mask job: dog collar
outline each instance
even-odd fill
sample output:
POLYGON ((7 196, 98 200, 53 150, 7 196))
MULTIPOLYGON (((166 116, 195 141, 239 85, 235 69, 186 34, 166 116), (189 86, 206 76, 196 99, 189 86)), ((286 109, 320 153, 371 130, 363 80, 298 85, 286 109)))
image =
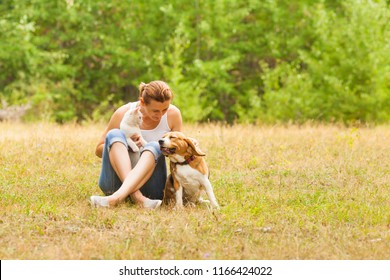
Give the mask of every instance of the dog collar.
POLYGON ((195 161, 195 156, 192 155, 192 156, 188 158, 183 162, 177 162, 177 164, 182 165, 186 165, 193 161, 194 159, 195 161))

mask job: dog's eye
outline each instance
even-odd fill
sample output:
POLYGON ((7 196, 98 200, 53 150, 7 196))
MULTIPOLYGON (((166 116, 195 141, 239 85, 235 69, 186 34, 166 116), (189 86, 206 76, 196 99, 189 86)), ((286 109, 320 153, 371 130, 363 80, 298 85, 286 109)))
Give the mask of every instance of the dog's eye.
POLYGON ((171 139, 178 138, 176 136, 170 136, 169 139, 171 139))

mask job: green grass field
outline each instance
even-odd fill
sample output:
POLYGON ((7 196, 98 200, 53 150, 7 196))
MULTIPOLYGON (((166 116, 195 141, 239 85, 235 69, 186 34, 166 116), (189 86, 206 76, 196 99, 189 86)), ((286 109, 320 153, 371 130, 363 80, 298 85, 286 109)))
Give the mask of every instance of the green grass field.
POLYGON ((163 208, 156 211, 147 211, 127 203, 113 209, 93 209, 88 202, 89 195, 101 194, 97 184, 101 160, 94 155, 94 149, 105 125, 71 125, 0 123, 0 241, 0 259, 241 259, 390 259, 390 126, 347 128, 339 126, 310 125, 304 126, 248 126, 190 125, 185 128, 186 135, 198 138, 201 147, 207 154, 206 158, 211 170, 210 178, 221 207, 220 212, 213 212, 204 206, 176 211, 163 208))

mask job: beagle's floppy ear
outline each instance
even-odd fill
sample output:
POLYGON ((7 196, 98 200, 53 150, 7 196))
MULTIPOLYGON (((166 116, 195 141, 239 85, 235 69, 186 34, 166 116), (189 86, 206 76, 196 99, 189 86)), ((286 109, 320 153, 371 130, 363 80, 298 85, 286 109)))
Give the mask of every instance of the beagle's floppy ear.
POLYGON ((183 139, 186 141, 189 146, 193 151, 194 155, 199 156, 203 156, 207 155, 205 153, 201 151, 199 147, 195 146, 191 139, 187 138, 183 139))

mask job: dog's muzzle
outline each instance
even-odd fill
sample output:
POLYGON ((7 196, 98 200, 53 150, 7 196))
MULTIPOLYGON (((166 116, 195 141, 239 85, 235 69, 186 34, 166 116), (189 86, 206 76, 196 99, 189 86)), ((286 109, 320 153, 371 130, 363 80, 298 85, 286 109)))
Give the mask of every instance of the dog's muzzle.
POLYGON ((165 147, 164 142, 164 140, 159 140, 160 150, 161 150, 163 155, 166 156, 170 155, 175 153, 176 149, 177 148, 171 148, 165 147))

